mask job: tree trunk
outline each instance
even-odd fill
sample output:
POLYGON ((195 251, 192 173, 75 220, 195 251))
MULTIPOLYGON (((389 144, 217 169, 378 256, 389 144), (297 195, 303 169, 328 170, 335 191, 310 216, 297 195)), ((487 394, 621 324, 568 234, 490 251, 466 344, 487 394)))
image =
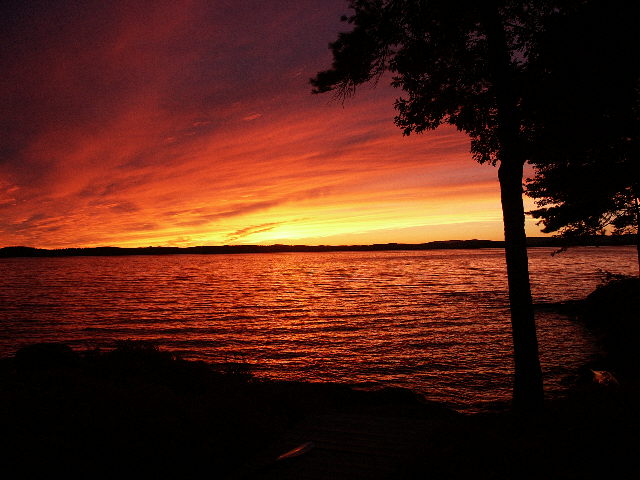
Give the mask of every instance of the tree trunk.
POLYGON ((543 399, 543 386, 529 277, 528 259, 524 221, 525 217, 522 196, 522 186, 523 166, 516 163, 502 161, 498 173, 500 183, 505 239, 505 249, 510 305, 515 367, 513 399, 514 408, 521 411, 534 411, 542 407, 543 399))
POLYGON ((496 133, 499 141, 499 149, 498 156, 500 164, 498 175, 500 183, 505 237, 505 248, 514 350, 515 373, 514 378, 513 405, 516 410, 527 412, 542 408, 544 395, 530 285, 526 241, 522 181, 523 177, 524 157, 520 147, 520 122, 516 107, 517 103, 513 87, 512 62, 500 13, 498 0, 484 2, 484 16, 486 25, 488 64, 492 79, 492 86, 496 101, 497 125, 496 133))

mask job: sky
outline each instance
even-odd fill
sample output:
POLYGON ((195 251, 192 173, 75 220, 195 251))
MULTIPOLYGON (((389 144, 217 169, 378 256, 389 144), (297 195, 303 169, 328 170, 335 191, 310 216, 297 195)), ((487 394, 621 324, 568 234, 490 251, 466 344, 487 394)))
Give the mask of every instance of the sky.
MULTIPOLYGON (((339 19, 348 12, 346 0, 275 0, 67 1, 4 1, 0 10, 0 216, 0 246, 23 245, 44 248, 111 246, 262 244, 326 244, 415 243, 452 239, 503 239, 497 168, 472 161, 467 137, 450 126, 406 138, 393 123, 393 101, 403 93, 390 88, 384 78, 377 86, 364 86, 344 104, 330 94, 312 95, 308 79, 331 65, 330 42, 349 27, 339 19)), ((527 235, 541 235, 537 226, 528 218, 527 235)))

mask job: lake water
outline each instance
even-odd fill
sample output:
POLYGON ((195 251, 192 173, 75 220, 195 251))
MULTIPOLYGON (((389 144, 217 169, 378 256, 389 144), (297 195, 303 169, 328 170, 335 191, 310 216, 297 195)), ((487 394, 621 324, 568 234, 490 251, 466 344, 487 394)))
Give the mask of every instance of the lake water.
MULTIPOLYGON (((155 340, 162 348, 180 353, 183 357, 214 362, 240 361, 252 364, 255 375, 270 378, 346 382, 367 387, 390 386, 407 387, 462 410, 472 411, 488 401, 509 399, 511 391, 511 342, 503 251, 498 249, 467 250, 201 255, 0 259, 0 356, 12 355, 20 346, 41 341, 64 341, 77 348, 110 347, 119 339, 155 340)), ((603 280, 603 271, 636 275, 637 261, 634 247, 580 247, 552 257, 553 248, 530 249, 531 274, 534 302, 554 302, 583 298, 603 280)), ((590 333, 573 319, 548 311, 539 311, 537 319, 546 390, 552 395, 562 394, 564 379, 598 352, 590 333)))

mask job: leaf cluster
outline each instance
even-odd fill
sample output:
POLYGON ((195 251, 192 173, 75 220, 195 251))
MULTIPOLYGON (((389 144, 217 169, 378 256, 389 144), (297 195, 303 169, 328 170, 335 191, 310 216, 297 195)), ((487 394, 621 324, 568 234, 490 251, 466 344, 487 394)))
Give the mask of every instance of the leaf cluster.
POLYGON ((536 178, 527 180, 527 194, 536 200, 538 208, 529 213, 543 225, 542 232, 549 233, 559 231, 563 236, 570 237, 600 234, 605 233, 609 226, 615 234, 632 233, 637 229, 637 196, 631 187, 625 187, 621 179, 630 178, 622 172, 628 170, 627 165, 621 164, 608 165, 604 170, 598 162, 574 162, 559 166, 555 164, 539 167, 536 178))

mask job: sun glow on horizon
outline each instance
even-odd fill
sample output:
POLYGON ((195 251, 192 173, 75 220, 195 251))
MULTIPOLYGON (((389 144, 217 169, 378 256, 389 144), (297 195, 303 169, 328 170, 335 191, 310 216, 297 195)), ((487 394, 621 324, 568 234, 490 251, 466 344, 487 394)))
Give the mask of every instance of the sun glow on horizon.
POLYGON ((256 8, 240 5, 219 10, 206 1, 178 1, 169 5, 156 5, 137 11, 118 1, 97 5, 102 17, 69 16, 67 22, 51 21, 48 8, 37 9, 12 31, 12 45, 27 44, 31 53, 3 63, 6 89, 5 123, 12 128, 5 150, 11 157, 0 165, 0 246, 21 245, 46 248, 117 246, 296 243, 325 244, 399 242, 416 243, 452 238, 501 238, 502 231, 496 168, 476 164, 470 159, 468 138, 451 127, 405 138, 393 123, 393 101, 399 94, 390 87, 365 88, 343 105, 323 95, 312 95, 307 79, 326 66, 331 56, 325 45, 335 37, 345 2, 332 0, 321 8, 305 0, 286 7, 268 3, 256 8))

